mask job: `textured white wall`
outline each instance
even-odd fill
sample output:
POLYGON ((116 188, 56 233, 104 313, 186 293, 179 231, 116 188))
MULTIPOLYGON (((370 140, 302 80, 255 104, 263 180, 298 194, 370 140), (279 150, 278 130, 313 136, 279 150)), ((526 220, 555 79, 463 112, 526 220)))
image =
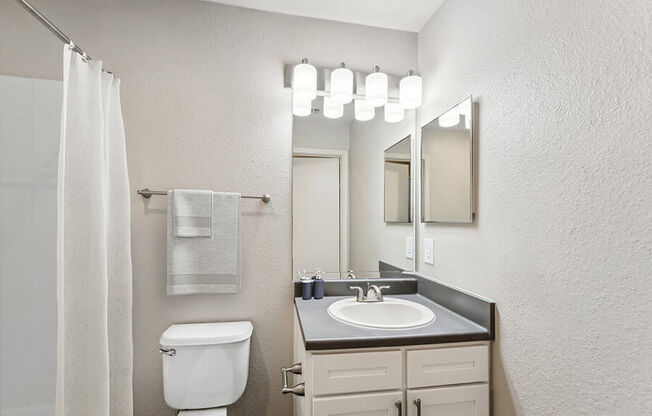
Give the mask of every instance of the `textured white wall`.
MULTIPOLYGON (((122 98, 131 186, 134 193, 132 208, 134 279, 135 407, 137 416, 159 416, 175 414, 164 404, 158 338, 170 323, 221 320, 250 319, 255 324, 248 389, 229 415, 288 415, 292 398, 279 394, 279 368, 292 362, 291 181, 292 116, 290 91, 283 89, 283 64, 308 56, 315 65, 335 65, 343 60, 353 68, 371 68, 375 63, 395 74, 417 65, 416 34, 267 13, 196 1, 162 0, 83 0, 38 3, 39 8, 93 56, 101 57, 122 79, 122 98), (147 186, 152 189, 190 187, 273 195, 269 205, 253 200, 243 201, 243 292, 236 296, 204 296, 170 297, 165 295, 165 198, 155 198, 145 205, 134 190, 147 186)), ((0 73, 53 78, 61 77, 61 44, 11 0, 0 3, 0 73)))
POLYGON ((419 264, 421 272, 496 299, 498 311, 498 336, 493 355, 495 415, 652 415, 652 282, 652 203, 651 142, 652 3, 647 0, 571 1, 482 1, 448 0, 419 34, 419 68, 424 77, 425 98, 421 114, 422 125, 471 93, 479 103, 477 140, 478 186, 478 217, 472 226, 421 225, 421 236, 435 239, 435 266, 419 264))

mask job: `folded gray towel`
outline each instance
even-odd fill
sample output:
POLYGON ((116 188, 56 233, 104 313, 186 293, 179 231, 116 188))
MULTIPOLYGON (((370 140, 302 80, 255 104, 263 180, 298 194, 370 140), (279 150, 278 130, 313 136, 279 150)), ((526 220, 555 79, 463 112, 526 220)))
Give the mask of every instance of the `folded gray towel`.
POLYGON ((174 229, 173 198, 168 199, 167 263, 167 294, 174 295, 212 293, 238 293, 241 288, 240 255, 240 193, 220 193, 212 192, 212 221, 210 238, 190 238, 176 237, 174 229))
POLYGON ((212 191, 204 190, 190 190, 181 189, 168 191, 168 197, 172 203, 172 212, 174 223, 174 235, 177 237, 211 237, 212 233, 212 191))

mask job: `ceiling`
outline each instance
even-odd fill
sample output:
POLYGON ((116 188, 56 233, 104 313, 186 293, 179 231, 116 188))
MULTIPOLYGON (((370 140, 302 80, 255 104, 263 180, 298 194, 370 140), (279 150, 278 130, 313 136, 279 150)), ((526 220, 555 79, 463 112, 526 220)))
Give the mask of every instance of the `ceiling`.
POLYGON ((427 22, 444 0, 303 0, 205 0, 222 4, 286 14, 350 23, 414 32, 418 32, 427 22))

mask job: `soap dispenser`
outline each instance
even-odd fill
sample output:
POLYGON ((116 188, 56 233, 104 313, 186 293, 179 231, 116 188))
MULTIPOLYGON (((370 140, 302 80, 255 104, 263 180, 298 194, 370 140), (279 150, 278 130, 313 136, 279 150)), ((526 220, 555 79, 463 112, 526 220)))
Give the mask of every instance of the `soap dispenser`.
POLYGON ((321 270, 319 269, 315 269, 315 273, 313 291, 313 295, 314 299, 322 299, 324 296, 324 281, 321 274, 321 270))

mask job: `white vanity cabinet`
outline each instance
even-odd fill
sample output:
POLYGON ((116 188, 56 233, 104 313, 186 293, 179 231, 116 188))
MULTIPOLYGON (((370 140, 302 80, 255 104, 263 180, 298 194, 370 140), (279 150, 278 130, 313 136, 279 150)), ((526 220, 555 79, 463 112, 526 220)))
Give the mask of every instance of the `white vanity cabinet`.
POLYGON ((294 362, 302 364, 302 374, 294 376, 294 383, 305 382, 305 395, 294 397, 294 416, 489 416, 489 351, 490 345, 489 341, 427 345, 335 350, 305 351, 300 328, 295 320, 294 345, 294 362))

